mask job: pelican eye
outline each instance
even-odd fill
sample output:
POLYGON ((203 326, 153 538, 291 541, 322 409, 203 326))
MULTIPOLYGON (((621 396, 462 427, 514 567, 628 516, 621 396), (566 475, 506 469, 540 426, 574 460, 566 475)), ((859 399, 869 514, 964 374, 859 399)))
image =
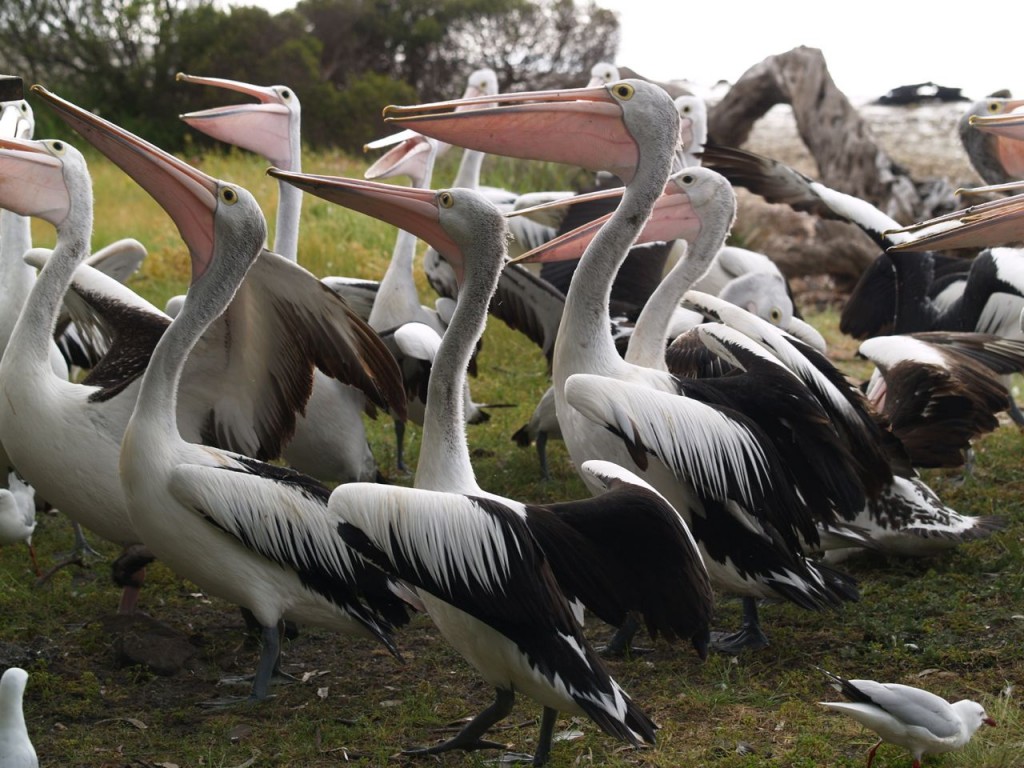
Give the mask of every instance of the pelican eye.
POLYGON ((687 105, 683 107, 681 114, 685 114, 688 115, 692 111, 692 107, 688 105, 687 105))
POLYGON ((988 112, 994 114, 1002 111, 1002 104, 997 101, 990 101, 988 104, 988 112))
POLYGON ((437 199, 440 206, 444 208, 449 208, 453 207, 455 201, 453 195, 447 191, 443 191, 438 194, 437 199))
POLYGON ((692 174, 686 174, 680 178, 681 183, 685 185, 691 185, 696 182, 696 177, 692 174))
POLYGON ((229 205, 233 205, 238 202, 239 196, 236 190, 231 187, 224 186, 220 189, 219 196, 222 201, 229 205))
POLYGON ((66 145, 61 141, 57 140, 49 142, 49 146, 52 152, 57 155, 61 155, 65 154, 67 149, 66 145))
POLYGON ((770 312, 770 319, 772 323, 777 324, 781 321, 782 317, 782 313, 780 309, 776 307, 773 307, 770 312))
POLYGON ((27 113, 29 110, 27 102, 21 102, 20 105, 20 109, 23 113, 27 113))
POLYGON ((632 98, 635 92, 635 88, 628 83, 621 82, 611 86, 612 93, 618 98, 622 100, 628 100, 632 98))
POLYGON ((281 98, 286 101, 290 100, 292 97, 292 92, 288 89, 283 89, 280 93, 281 98))

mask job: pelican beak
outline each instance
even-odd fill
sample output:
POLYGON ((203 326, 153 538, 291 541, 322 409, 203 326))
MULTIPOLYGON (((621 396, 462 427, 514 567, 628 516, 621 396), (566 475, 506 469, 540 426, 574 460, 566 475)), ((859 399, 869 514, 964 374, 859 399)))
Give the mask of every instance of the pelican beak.
POLYGON ((440 221, 437 199, 440 192, 436 191, 347 178, 290 172, 270 167, 269 174, 317 197, 373 217, 406 231, 427 242, 451 262, 457 273, 461 272, 462 254, 461 248, 444 229, 440 221))
POLYGON ((888 249, 890 251, 916 251, 941 248, 977 248, 1021 241, 1024 237, 1024 194, 984 203, 941 216, 897 230, 892 233, 910 236, 908 240, 888 249))
POLYGON ((432 160, 440 151, 439 143, 414 132, 413 135, 399 143, 375 161, 364 173, 366 179, 390 178, 402 175, 409 176, 418 185, 430 167, 432 160))
POLYGON ((0 206, 22 216, 34 216, 47 221, 57 227, 64 221, 70 209, 70 197, 64 181, 62 163, 42 142, 9 138, 0 138, 0 206))
MULTIPOLYGON (((671 178, 656 203, 651 215, 634 244, 638 245, 646 243, 679 239, 693 240, 700 231, 701 222, 687 194, 671 178)), ((511 261, 512 263, 525 262, 551 262, 579 258, 605 222, 612 216, 611 212, 561 235, 511 261)), ((571 202, 620 197, 623 193, 623 187, 579 196, 571 202)), ((515 212, 520 214, 561 204, 557 202, 515 212)))
POLYGON ((1024 99, 1015 99, 1000 103, 1001 110, 998 114, 980 115, 971 115, 968 120, 969 124, 977 129, 1004 137, 1020 140, 1024 140, 1024 111, 1015 111, 1024 107, 1024 99))
POLYGON ((219 185, 218 181, 135 135, 57 96, 37 84, 30 89, 50 105, 63 120, 133 179, 171 216, 190 251, 193 282, 203 275, 212 260, 214 243, 214 222, 218 201, 219 185))
MULTIPOLYGON (((273 164, 290 168, 296 167, 291 152, 291 119, 293 112, 275 89, 227 79, 202 77, 179 73, 175 77, 180 82, 211 86, 234 91, 256 98, 259 102, 212 108, 180 115, 180 119, 195 129, 215 139, 237 146, 265 157, 273 164)), ((284 91, 296 106, 297 98, 291 91, 284 91)))
POLYGON ((512 157, 571 164, 594 170, 608 170, 627 182, 631 180, 639 159, 639 149, 624 125, 622 111, 613 93, 614 89, 631 87, 626 83, 621 82, 602 87, 492 95, 412 106, 389 106, 384 110, 385 119, 445 142, 472 149, 512 157))

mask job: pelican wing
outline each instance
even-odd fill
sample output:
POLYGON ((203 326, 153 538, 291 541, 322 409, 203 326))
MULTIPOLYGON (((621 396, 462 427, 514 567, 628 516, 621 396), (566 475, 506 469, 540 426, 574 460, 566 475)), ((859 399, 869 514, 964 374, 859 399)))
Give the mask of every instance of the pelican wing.
POLYGON ((712 585, 697 545, 683 519, 662 495, 634 474, 610 462, 592 460, 583 463, 583 472, 606 490, 598 497, 527 508, 531 528, 547 555, 560 586, 606 622, 619 626, 629 611, 637 611, 642 617, 651 636, 692 638, 699 651, 706 650, 713 600, 712 585))
POLYGON ((219 453, 219 466, 183 464, 175 468, 170 483, 170 491, 178 501, 238 541, 246 548, 295 572, 306 587, 326 597, 351 615, 397 654, 389 636, 392 630, 408 621, 406 605, 398 596, 403 591, 336 536, 337 519, 326 508, 330 491, 316 481, 295 471, 243 457, 219 453))
POLYGON ((187 362, 179 399, 185 411, 201 421, 195 427, 203 442, 262 459, 276 457, 295 430, 296 414, 304 409, 312 388, 314 365, 332 377, 366 392, 369 412, 374 404, 391 408, 404 416, 405 396, 397 363, 377 334, 338 296, 303 268, 266 250, 252 267, 225 313, 204 334, 187 362))
POLYGON ((533 626, 570 632, 575 621, 521 513, 495 500, 442 492, 369 484, 347 484, 336 488, 330 500, 331 511, 342 521, 338 529, 343 540, 382 569, 456 607, 511 637, 521 633, 523 628, 533 626))
POLYGON ((114 278, 86 264, 81 264, 76 270, 65 299, 65 306, 75 331, 75 339, 92 363, 89 374, 82 383, 99 388, 89 397, 95 401, 113 397, 142 375, 157 341, 171 322, 169 317, 114 278))
POLYGON ((740 416, 673 393, 657 391, 644 386, 590 374, 575 374, 566 381, 566 400, 587 418, 617 434, 628 444, 631 453, 642 470, 647 464, 646 454, 656 457, 679 478, 691 483, 703 493, 718 499, 736 498, 745 505, 757 508, 774 485, 769 470, 769 460, 757 438, 757 429, 740 416))

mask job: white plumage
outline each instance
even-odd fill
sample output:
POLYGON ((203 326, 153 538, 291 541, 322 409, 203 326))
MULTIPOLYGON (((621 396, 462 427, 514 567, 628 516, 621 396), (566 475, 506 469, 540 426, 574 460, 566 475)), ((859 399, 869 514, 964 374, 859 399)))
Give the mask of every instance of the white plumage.
POLYGON ((0 765, 4 768, 38 768, 39 763, 37 755, 28 733, 23 710, 23 697, 29 675, 24 669, 12 667, 5 670, 0 680, 0 765))
POLYGON ((983 723, 995 727, 996 723, 979 703, 966 699, 951 703, 928 691, 915 687, 892 683, 881 683, 871 680, 847 679, 825 672, 851 701, 847 702, 820 702, 823 706, 850 716, 877 734, 881 739, 869 750, 867 768, 871 767, 877 748, 884 743, 892 743, 904 747, 913 755, 913 768, 920 768, 923 755, 953 751, 964 747, 983 723))

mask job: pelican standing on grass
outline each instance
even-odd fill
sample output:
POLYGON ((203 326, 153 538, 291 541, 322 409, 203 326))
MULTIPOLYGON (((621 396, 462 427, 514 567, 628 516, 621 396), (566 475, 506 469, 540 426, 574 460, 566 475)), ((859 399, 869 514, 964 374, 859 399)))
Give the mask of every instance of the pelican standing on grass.
MULTIPOLYGON (((176 413, 177 392, 186 358, 203 332, 224 311, 247 272, 263 252, 267 225, 252 195, 243 189, 214 179, 118 127, 36 86, 35 90, 61 117, 143 186, 174 219, 190 251, 193 278, 184 306, 154 348, 120 449, 120 476, 132 521, 141 538, 168 567, 212 594, 250 609, 262 628, 263 647, 250 698, 264 699, 279 655, 278 623, 284 618, 376 638, 397 654, 390 632, 408 619, 404 588, 390 581, 337 539, 326 511, 328 490, 309 477, 234 453, 186 442, 179 432, 176 413)), ((402 403, 398 369, 377 335, 349 311, 340 335, 346 344, 333 351, 335 368, 383 402, 402 403)))
MULTIPOLYGON (((777 455, 764 443, 757 427, 741 415, 682 396, 679 382, 669 374, 626 364, 620 357, 609 332, 609 296, 615 272, 649 216, 668 179, 678 145, 679 115, 671 99, 658 85, 628 79, 602 88, 500 96, 499 107, 452 112, 443 110, 468 104, 464 101, 388 109, 391 119, 442 140, 526 158, 565 162, 614 173, 627 183, 621 204, 589 246, 573 277, 555 346, 553 373, 558 419, 573 461, 579 466, 592 457, 611 460, 635 472, 661 492, 689 523, 713 580, 723 588, 753 597, 784 596, 808 608, 834 607, 858 595, 849 578, 811 562, 802 552, 800 540, 816 538, 813 516, 783 479, 786 474, 777 455), (736 548, 740 544, 753 548, 740 556, 736 548), (515 141, 525 134, 544 140, 515 141), (589 140, 577 140, 583 130, 589 140)), ((725 638, 719 647, 729 650, 766 642, 752 615, 738 636, 725 638)))
MULTIPOLYGON (((588 715, 610 734, 634 743, 653 742, 654 726, 611 679, 582 634, 562 590, 599 611, 619 594, 636 588, 669 591, 678 617, 644 613, 652 626, 668 635, 693 636, 694 645, 705 643, 711 592, 699 556, 677 513, 641 481, 613 465, 594 461, 584 469, 609 488, 603 498, 546 507, 516 502, 482 490, 476 482, 467 445, 462 407, 466 367, 483 327, 504 259, 506 226, 500 213, 474 190, 456 189, 434 192, 323 177, 303 177, 271 171, 321 197, 379 217, 417 234, 446 253, 460 283, 458 306, 436 356, 428 390, 421 455, 413 490, 351 484, 334 489, 329 506, 346 522, 339 529, 344 538, 383 569, 416 586, 438 628, 496 690, 495 702, 448 742, 412 751, 419 754, 502 747, 481 737, 510 711, 517 690, 544 704, 545 711, 534 765, 546 762, 558 710, 588 715), (646 569, 639 565, 631 577, 621 568, 626 550, 656 576, 632 584, 646 569), (603 553, 589 536, 604 528, 616 531, 603 553), (669 562, 672 576, 659 568, 669 562), (608 558, 616 546, 621 556, 608 558)), ((667 601, 668 596, 647 594, 648 605, 667 601)))
MULTIPOLYGON (((282 456, 294 467, 325 482, 371 481, 378 478, 377 464, 368 443, 362 415, 374 409, 359 390, 331 378, 319 370, 314 373, 314 386, 303 412, 298 415, 294 434, 282 449, 282 456)), ((193 128, 222 141, 261 155, 274 165, 296 171, 301 170, 301 105, 295 90, 283 85, 265 87, 226 79, 201 77, 178 73, 178 81, 230 90, 257 98, 257 102, 214 108, 182 115, 181 119, 193 128)), ((273 251, 297 263, 302 199, 301 191, 284 184, 278 186, 279 195, 275 222, 273 251)))

